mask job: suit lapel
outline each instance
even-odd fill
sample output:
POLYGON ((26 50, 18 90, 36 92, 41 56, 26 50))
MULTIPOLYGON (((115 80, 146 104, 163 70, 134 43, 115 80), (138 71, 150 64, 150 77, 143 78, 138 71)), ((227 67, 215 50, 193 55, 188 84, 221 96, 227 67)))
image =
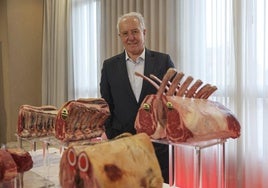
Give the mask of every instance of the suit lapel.
POLYGON ((147 76, 148 76, 154 72, 154 68, 155 68, 154 64, 155 60, 154 62, 154 57, 152 53, 150 53, 152 52, 146 49, 145 54, 145 60, 144 75, 147 76))
MULTIPOLYGON (((148 77, 151 75, 149 74, 153 74, 155 70, 154 59, 154 57, 150 50, 146 49, 145 54, 145 60, 144 75, 148 77)), ((147 92, 146 91, 148 87, 149 84, 150 86, 150 83, 148 81, 144 80, 143 81, 142 87, 139 103, 143 102, 140 100, 143 99, 145 96, 147 92)))
POLYGON ((133 98, 137 103, 135 96, 135 95, 132 89, 128 75, 128 74, 125 57, 125 52, 124 52, 117 58, 119 58, 118 61, 119 61, 118 66, 119 74, 121 74, 122 82, 122 83, 124 86, 125 89, 126 87, 126 92, 128 93, 130 98, 133 98))

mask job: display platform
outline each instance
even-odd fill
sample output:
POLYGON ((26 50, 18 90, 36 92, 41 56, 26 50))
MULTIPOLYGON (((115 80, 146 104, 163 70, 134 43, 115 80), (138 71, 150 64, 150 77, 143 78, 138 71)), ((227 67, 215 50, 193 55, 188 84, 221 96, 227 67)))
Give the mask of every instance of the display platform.
MULTIPOLYGON (((61 187, 59 183, 59 164, 61 156, 61 154, 60 149, 53 147, 48 147, 46 151, 48 153, 44 153, 44 149, 38 149, 30 151, 29 151, 32 157, 33 161, 34 164, 32 169, 22 174, 18 174, 18 176, 12 180, 7 182, 1 182, 0 184, 0 188, 61 188, 61 187)), ((169 188, 169 184, 163 184, 163 188, 169 188)))
POLYGON ((202 156, 206 153, 206 148, 211 148, 216 147, 216 157, 217 159, 214 174, 216 174, 216 182, 214 188, 225 188, 225 143, 228 139, 214 139, 202 141, 194 141, 188 142, 174 143, 170 141, 164 140, 156 140, 152 139, 152 142, 164 144, 169 145, 169 187, 172 188, 190 187, 195 188, 206 188, 205 184, 204 186, 203 176, 206 176, 202 170, 203 166, 202 162, 203 162, 202 156), (187 183, 180 183, 181 174, 186 174, 186 172, 180 169, 181 163, 181 157, 187 149, 191 154, 187 156, 193 160, 188 161, 188 166, 193 168, 192 173, 188 174, 187 173, 188 177, 183 177, 184 179, 188 179, 191 181, 190 185, 184 185, 187 183), (181 187, 180 184, 184 184, 181 187))
MULTIPOLYGON (((14 187, 25 187, 29 188, 34 187, 53 187, 57 188, 60 187, 59 182, 59 164, 62 152, 66 148, 73 143, 64 143, 58 140, 53 137, 48 137, 36 139, 22 139, 18 137, 18 146, 24 149, 24 142, 28 143, 31 147, 30 155, 32 155, 34 166, 29 172, 26 172, 22 177, 21 175, 15 178, 15 183, 13 180, 14 187), (38 141, 40 144, 41 142, 42 148, 38 149, 36 146, 38 141), (33 178, 28 178, 33 176, 35 181, 28 180, 33 178)), ((179 165, 180 160, 179 159, 184 150, 189 150, 190 148, 190 153, 192 153, 192 161, 188 161, 193 167, 193 173, 189 176, 192 176, 190 181, 192 182, 191 185, 192 188, 204 188, 202 180, 202 176, 204 175, 202 171, 202 157, 206 150, 204 149, 212 147, 216 147, 217 153, 216 169, 215 174, 217 174, 217 186, 214 188, 225 188, 225 145, 226 139, 216 139, 205 141, 191 142, 173 143, 169 141, 163 140, 153 140, 152 138, 152 142, 160 143, 169 145, 169 153, 170 177, 169 184, 163 184, 163 188, 183 188, 186 186, 180 186, 178 175, 185 172, 179 168, 180 164, 179 165)), ((100 142, 101 138, 88 141, 80 141, 79 145, 87 144, 91 143, 100 142)), ((0 188, 4 187, 0 183, 0 188)), ((190 177, 183 177, 184 179, 190 177)))
POLYGON ((60 188, 59 182, 58 179, 59 170, 58 166, 60 159, 60 154, 58 149, 54 148, 50 148, 49 153, 46 160, 44 160, 43 149, 39 149, 34 151, 29 151, 32 157, 33 161, 33 168, 30 170, 23 173, 19 173, 15 178, 10 181, 1 182, 0 184, 0 188, 46 188, 51 187, 56 188, 60 188))
POLYGON ((37 188, 52 187, 56 187, 54 182, 48 180, 43 177, 32 171, 28 171, 26 172, 17 176, 17 177, 10 181, 2 182, 0 184, 0 188, 37 188))

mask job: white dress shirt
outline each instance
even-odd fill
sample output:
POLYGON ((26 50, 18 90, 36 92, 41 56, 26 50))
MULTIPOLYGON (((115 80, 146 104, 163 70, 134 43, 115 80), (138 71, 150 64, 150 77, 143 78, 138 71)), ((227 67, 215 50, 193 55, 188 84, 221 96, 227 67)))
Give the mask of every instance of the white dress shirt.
POLYGON ((128 55, 126 51, 126 58, 127 68, 128 74, 132 89, 135 95, 137 101, 139 101, 139 99, 142 87, 143 80, 142 78, 135 75, 135 72, 140 72, 138 73, 144 74, 144 70, 145 54, 145 48, 141 55, 137 58, 136 62, 131 59, 128 55))

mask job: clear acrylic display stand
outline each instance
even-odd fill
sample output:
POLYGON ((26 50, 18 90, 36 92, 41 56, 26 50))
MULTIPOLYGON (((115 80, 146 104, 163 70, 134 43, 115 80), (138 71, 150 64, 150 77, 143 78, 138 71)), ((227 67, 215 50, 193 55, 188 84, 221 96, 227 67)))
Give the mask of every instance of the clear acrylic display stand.
MULTIPOLYGON (((192 142, 188 142, 174 143, 169 141, 163 140, 155 140, 153 139, 152 141, 157 143, 168 144, 169 146, 169 187, 176 188, 180 188, 176 183, 176 177, 177 179, 176 173, 178 173, 174 165, 177 161, 178 162, 174 156, 174 152, 179 149, 183 150, 187 149, 191 149, 193 153, 193 167, 194 165, 193 172, 193 188, 204 188, 206 187, 202 187, 202 155, 204 151, 205 148, 210 148, 208 147, 216 146, 218 155, 217 153, 218 158, 217 163, 217 169, 215 173, 217 178, 217 186, 214 188, 225 188, 225 145, 226 139, 216 139, 205 141, 192 142)), ((183 173, 185 172, 181 172, 179 173, 183 173)))
POLYGON ((24 141, 30 144, 31 148, 31 152, 32 152, 36 151, 37 147, 38 138, 28 138, 20 137, 16 132, 15 136, 17 137, 17 143, 19 148, 23 148, 23 143, 24 141))
MULTIPOLYGON (((57 187, 53 180, 55 175, 51 171, 55 165, 59 165, 58 159, 60 159, 62 155, 64 150, 68 147, 74 145, 89 145, 104 141, 101 137, 96 137, 96 138, 73 141, 66 142, 58 139, 54 136, 35 137, 29 138, 20 137, 18 134, 14 134, 17 138, 17 143, 19 148, 24 149, 25 147, 24 145, 26 141, 27 149, 30 143, 30 151, 29 151, 33 158, 38 160, 38 163, 42 164, 42 170, 43 168, 42 176, 34 172, 30 171, 23 173, 18 174, 18 176, 11 181, 6 183, 15 187, 22 188, 26 180, 27 182, 30 173, 32 177, 36 177, 31 181, 35 181, 39 185, 43 185, 40 187, 57 187), (41 143, 41 148, 39 147, 41 143), (39 162, 41 158, 41 163, 39 162), (57 151, 57 153, 54 152, 57 151)), ((0 188, 1 188, 2 184, 0 184, 0 188)))
POLYGON ((32 181, 37 181, 39 185, 41 185, 44 187, 53 187, 54 185, 54 183, 53 182, 49 180, 49 168, 48 153, 49 155, 48 149, 48 145, 43 141, 52 138, 52 136, 38 137, 27 138, 21 137, 17 134, 14 135, 17 137, 17 143, 19 148, 24 149, 24 145, 23 147, 24 142, 30 144, 30 151, 31 156, 35 158, 37 155, 36 150, 37 152, 37 144, 39 141, 42 145, 42 156, 43 166, 47 171, 46 176, 44 177, 42 177, 32 172, 19 173, 17 177, 15 178, 14 183, 15 187, 23 187, 24 181, 28 177, 23 174, 28 174, 32 173, 32 176, 37 177, 32 181))

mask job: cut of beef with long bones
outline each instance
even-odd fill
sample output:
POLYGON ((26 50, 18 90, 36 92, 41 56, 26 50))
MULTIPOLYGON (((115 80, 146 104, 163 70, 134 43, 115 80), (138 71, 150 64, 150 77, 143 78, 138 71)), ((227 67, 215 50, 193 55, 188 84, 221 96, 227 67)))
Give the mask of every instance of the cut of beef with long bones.
POLYGON ((190 76, 185 79, 183 83, 180 83, 185 73, 175 71, 177 70, 172 68, 167 71, 167 72, 162 81, 160 80, 153 75, 150 75, 151 79, 139 73, 135 75, 140 76, 151 83, 155 87, 158 89, 157 94, 146 96, 137 114, 135 123, 135 127, 138 133, 144 132, 151 136, 154 139, 167 139, 174 142, 199 141, 220 138, 236 138, 240 136, 240 125, 238 121, 231 111, 219 102, 212 101, 207 99, 217 90, 217 87, 209 84, 201 85, 204 83, 199 79, 192 83, 194 79, 190 76))
POLYGON ((58 111, 56 107, 52 106, 42 106, 38 107, 29 105, 22 105, 19 110, 18 122, 17 133, 20 137, 25 138, 33 138, 38 137, 51 136, 55 134, 55 128, 56 118, 58 111))
POLYGON ((100 136, 104 131, 104 123, 107 118, 110 114, 109 108, 105 100, 101 98, 84 98, 86 99, 71 100, 62 105, 63 106, 59 109, 53 106, 42 106, 38 107, 29 105, 22 105, 19 111, 17 133, 19 137, 26 138, 36 138, 48 136, 53 136, 60 140, 67 141, 72 141, 88 139, 94 138, 100 136))
POLYGON ((88 139, 95 138, 101 136, 104 131, 104 123, 110 114, 108 105, 104 99, 100 98, 88 98, 86 99, 81 99, 69 101, 62 106, 58 113, 56 121, 55 135, 59 140, 68 141, 72 141, 88 139))

